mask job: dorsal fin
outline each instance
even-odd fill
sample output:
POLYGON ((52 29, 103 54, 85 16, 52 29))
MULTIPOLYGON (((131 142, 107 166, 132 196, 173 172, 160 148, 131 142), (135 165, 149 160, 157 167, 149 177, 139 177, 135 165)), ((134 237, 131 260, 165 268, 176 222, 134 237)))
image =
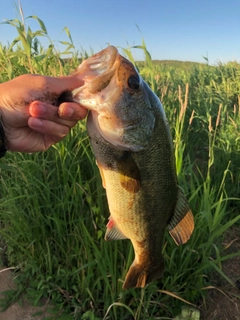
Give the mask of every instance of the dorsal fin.
POLYGON ((192 212, 182 190, 179 187, 178 192, 177 202, 175 207, 174 212, 168 225, 169 233, 176 243, 178 245, 186 243, 189 239, 194 229, 194 220, 192 212))

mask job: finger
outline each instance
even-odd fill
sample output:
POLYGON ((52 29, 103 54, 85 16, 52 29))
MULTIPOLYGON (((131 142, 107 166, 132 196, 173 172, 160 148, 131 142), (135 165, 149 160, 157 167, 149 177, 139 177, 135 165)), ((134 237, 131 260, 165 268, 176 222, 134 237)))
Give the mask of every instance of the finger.
POLYGON ((89 111, 78 104, 77 103, 73 103, 65 102, 60 105, 58 109, 58 114, 62 119, 73 120, 81 120, 85 118, 88 112, 89 111))
POLYGON ((53 141, 57 142, 59 141, 69 133, 70 129, 68 126, 57 123, 50 121, 42 119, 31 117, 28 120, 28 126, 33 130, 43 134, 44 136, 49 135, 53 137, 54 137, 53 141))
POLYGON ((73 118, 71 119, 61 119, 59 116, 58 111, 58 107, 45 103, 39 101, 35 101, 30 104, 29 108, 29 112, 31 116, 36 118, 43 119, 57 123, 71 127, 75 126, 77 122, 77 120, 73 118))

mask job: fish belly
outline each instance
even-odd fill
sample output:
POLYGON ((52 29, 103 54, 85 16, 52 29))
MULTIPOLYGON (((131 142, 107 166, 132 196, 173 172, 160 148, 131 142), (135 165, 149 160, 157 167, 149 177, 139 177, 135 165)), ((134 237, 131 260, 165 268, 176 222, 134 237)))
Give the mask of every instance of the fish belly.
MULTIPOLYGON (((134 248, 135 255, 135 259, 127 274, 123 287, 125 289, 133 287, 145 287, 145 285, 162 276, 164 267, 162 252, 162 246, 165 228, 174 206, 175 190, 175 182, 174 177, 171 173, 166 180, 168 185, 172 185, 171 191, 165 184, 165 190, 163 195, 161 195, 161 188, 159 188, 160 183, 156 181, 156 177, 151 176, 151 170, 144 170, 139 163, 137 164, 141 169, 141 180, 137 188, 138 181, 130 177, 123 176, 121 172, 100 168, 100 170, 107 196, 111 219, 116 227, 124 237, 130 239, 134 248), (165 202, 162 198, 165 198, 165 202)), ((139 162, 144 163, 143 158, 139 162)))

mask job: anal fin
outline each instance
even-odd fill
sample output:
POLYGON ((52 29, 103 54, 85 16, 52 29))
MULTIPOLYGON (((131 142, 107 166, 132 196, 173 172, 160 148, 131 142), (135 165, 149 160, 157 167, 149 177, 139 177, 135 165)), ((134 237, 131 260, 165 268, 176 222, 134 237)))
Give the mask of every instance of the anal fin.
POLYGON ((169 232, 171 236, 176 243, 178 245, 186 243, 189 239, 194 229, 194 218, 192 212, 188 203, 182 191, 179 187, 178 192, 177 202, 175 207, 174 212, 168 225, 169 232))

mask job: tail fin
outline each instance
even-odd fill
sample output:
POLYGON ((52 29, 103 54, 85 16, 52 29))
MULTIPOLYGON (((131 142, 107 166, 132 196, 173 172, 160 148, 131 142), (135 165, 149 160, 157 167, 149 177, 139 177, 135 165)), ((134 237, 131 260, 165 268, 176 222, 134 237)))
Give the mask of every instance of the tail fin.
POLYGON ((164 262, 162 256, 158 264, 154 264, 146 265, 136 264, 135 261, 134 261, 129 270, 126 276, 125 281, 123 285, 123 289, 136 288, 140 287, 142 288, 144 287, 151 282, 156 279, 162 277, 164 269, 164 262))

